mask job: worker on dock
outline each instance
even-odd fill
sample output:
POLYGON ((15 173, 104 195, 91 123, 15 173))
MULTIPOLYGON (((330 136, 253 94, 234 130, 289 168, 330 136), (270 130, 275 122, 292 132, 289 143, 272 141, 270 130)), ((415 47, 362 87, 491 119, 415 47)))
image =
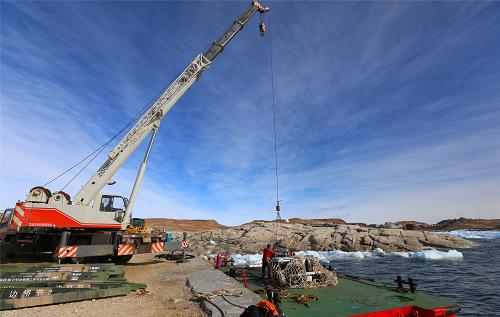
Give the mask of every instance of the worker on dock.
POLYGON ((268 278, 271 278, 271 270, 270 265, 269 263, 271 259, 277 252, 277 251, 271 249, 271 244, 267 244, 266 248, 263 250, 262 263, 262 278, 266 277, 265 276, 265 271, 267 266, 268 270, 268 278))

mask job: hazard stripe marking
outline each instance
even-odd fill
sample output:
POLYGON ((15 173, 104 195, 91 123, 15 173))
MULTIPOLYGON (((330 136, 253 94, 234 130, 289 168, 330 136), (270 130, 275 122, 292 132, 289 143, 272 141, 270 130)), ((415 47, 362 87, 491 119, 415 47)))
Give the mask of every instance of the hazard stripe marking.
POLYGON ((154 253, 158 253, 163 252, 164 244, 163 242, 158 242, 156 243, 152 243, 152 247, 151 252, 154 253))
POLYGON ((75 257, 77 253, 78 247, 76 246, 66 246, 68 247, 63 247, 58 249, 58 257, 75 257))
POLYGON ((118 251, 118 255, 129 255, 133 253, 134 247, 132 244, 125 244, 120 247, 118 251))
POLYGON ((133 254, 134 250, 134 245, 132 244, 126 244, 124 245, 120 245, 118 249, 118 253, 117 253, 119 256, 124 255, 129 255, 133 254))
POLYGON ((22 224, 21 220, 19 220, 16 214, 14 214, 12 220, 17 226, 21 226, 22 224))
POLYGON ((16 206, 15 211, 17 211, 21 217, 24 217, 24 210, 18 206, 16 206))
POLYGON ((77 250, 76 246, 72 251, 68 252, 69 253, 65 256, 68 257, 72 257, 76 256, 77 250))

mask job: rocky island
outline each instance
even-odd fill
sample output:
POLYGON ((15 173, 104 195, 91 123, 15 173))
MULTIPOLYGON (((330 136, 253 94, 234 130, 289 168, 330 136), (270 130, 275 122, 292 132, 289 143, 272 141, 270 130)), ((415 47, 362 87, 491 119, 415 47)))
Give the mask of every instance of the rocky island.
POLYGON ((255 253, 261 250, 266 243, 274 243, 274 247, 283 247, 298 250, 305 250, 324 251, 336 249, 346 251, 369 251, 378 248, 388 252, 399 251, 417 251, 425 247, 448 248, 465 248, 475 246, 474 242, 449 235, 417 230, 411 230, 376 228, 371 228, 346 224, 319 224, 260 222, 253 222, 244 225, 205 231, 193 232, 189 234, 190 247, 196 253, 201 254, 210 251, 216 252, 247 253, 255 253))

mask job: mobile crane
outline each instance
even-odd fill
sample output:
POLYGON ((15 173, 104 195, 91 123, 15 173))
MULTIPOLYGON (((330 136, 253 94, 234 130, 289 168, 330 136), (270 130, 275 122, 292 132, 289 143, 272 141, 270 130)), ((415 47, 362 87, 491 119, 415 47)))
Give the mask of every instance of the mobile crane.
MULTIPOLYGON (((51 253, 55 260, 71 259, 75 262, 96 258, 100 259, 107 258, 117 262, 126 262, 136 253, 159 253, 176 247, 176 243, 169 243, 164 234, 137 233, 130 230, 131 214, 146 167, 148 158, 161 121, 167 113, 219 55, 233 38, 245 25, 255 13, 265 14, 270 9, 253 0, 249 9, 218 39, 204 52, 198 55, 163 92, 150 108, 145 111, 135 124, 109 154, 104 163, 73 198, 63 191, 52 192, 48 189, 40 186, 35 187, 30 190, 25 201, 16 202, 15 208, 6 209, 0 221, 0 246, 3 254, 10 251, 40 252, 51 253), (144 158, 139 169, 129 198, 119 195, 101 193, 102 189, 110 182, 113 176, 149 134, 149 141, 144 158)), ((261 36, 264 36, 265 26, 262 20, 259 26, 261 36)), ((186 247, 185 241, 181 246, 186 247)))

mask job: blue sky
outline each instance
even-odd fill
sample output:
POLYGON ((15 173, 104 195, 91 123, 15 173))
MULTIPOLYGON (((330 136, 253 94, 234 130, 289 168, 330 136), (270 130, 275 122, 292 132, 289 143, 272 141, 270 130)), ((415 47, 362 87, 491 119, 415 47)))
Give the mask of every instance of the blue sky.
MULTIPOLYGON (((270 2, 275 77, 282 216, 309 218, 342 217, 349 221, 378 222, 412 219, 432 222, 455 216, 500 218, 500 3, 490 2, 270 2)), ((0 208, 10 207, 19 199, 24 199, 28 189, 44 183, 82 158, 108 139, 230 25, 250 4, 242 2, 1 2, 1 183, 0 208)), ((269 39, 258 37, 258 16, 243 30, 163 120, 134 212, 136 217, 213 218, 224 224, 238 224, 254 219, 273 219, 275 202, 274 149, 269 39)), ((129 195, 144 150, 143 145, 115 177, 118 183, 105 191, 129 195)), ((104 154, 65 189, 73 196, 104 160, 104 154)), ((48 185, 53 190, 60 190, 67 179, 48 185)))

